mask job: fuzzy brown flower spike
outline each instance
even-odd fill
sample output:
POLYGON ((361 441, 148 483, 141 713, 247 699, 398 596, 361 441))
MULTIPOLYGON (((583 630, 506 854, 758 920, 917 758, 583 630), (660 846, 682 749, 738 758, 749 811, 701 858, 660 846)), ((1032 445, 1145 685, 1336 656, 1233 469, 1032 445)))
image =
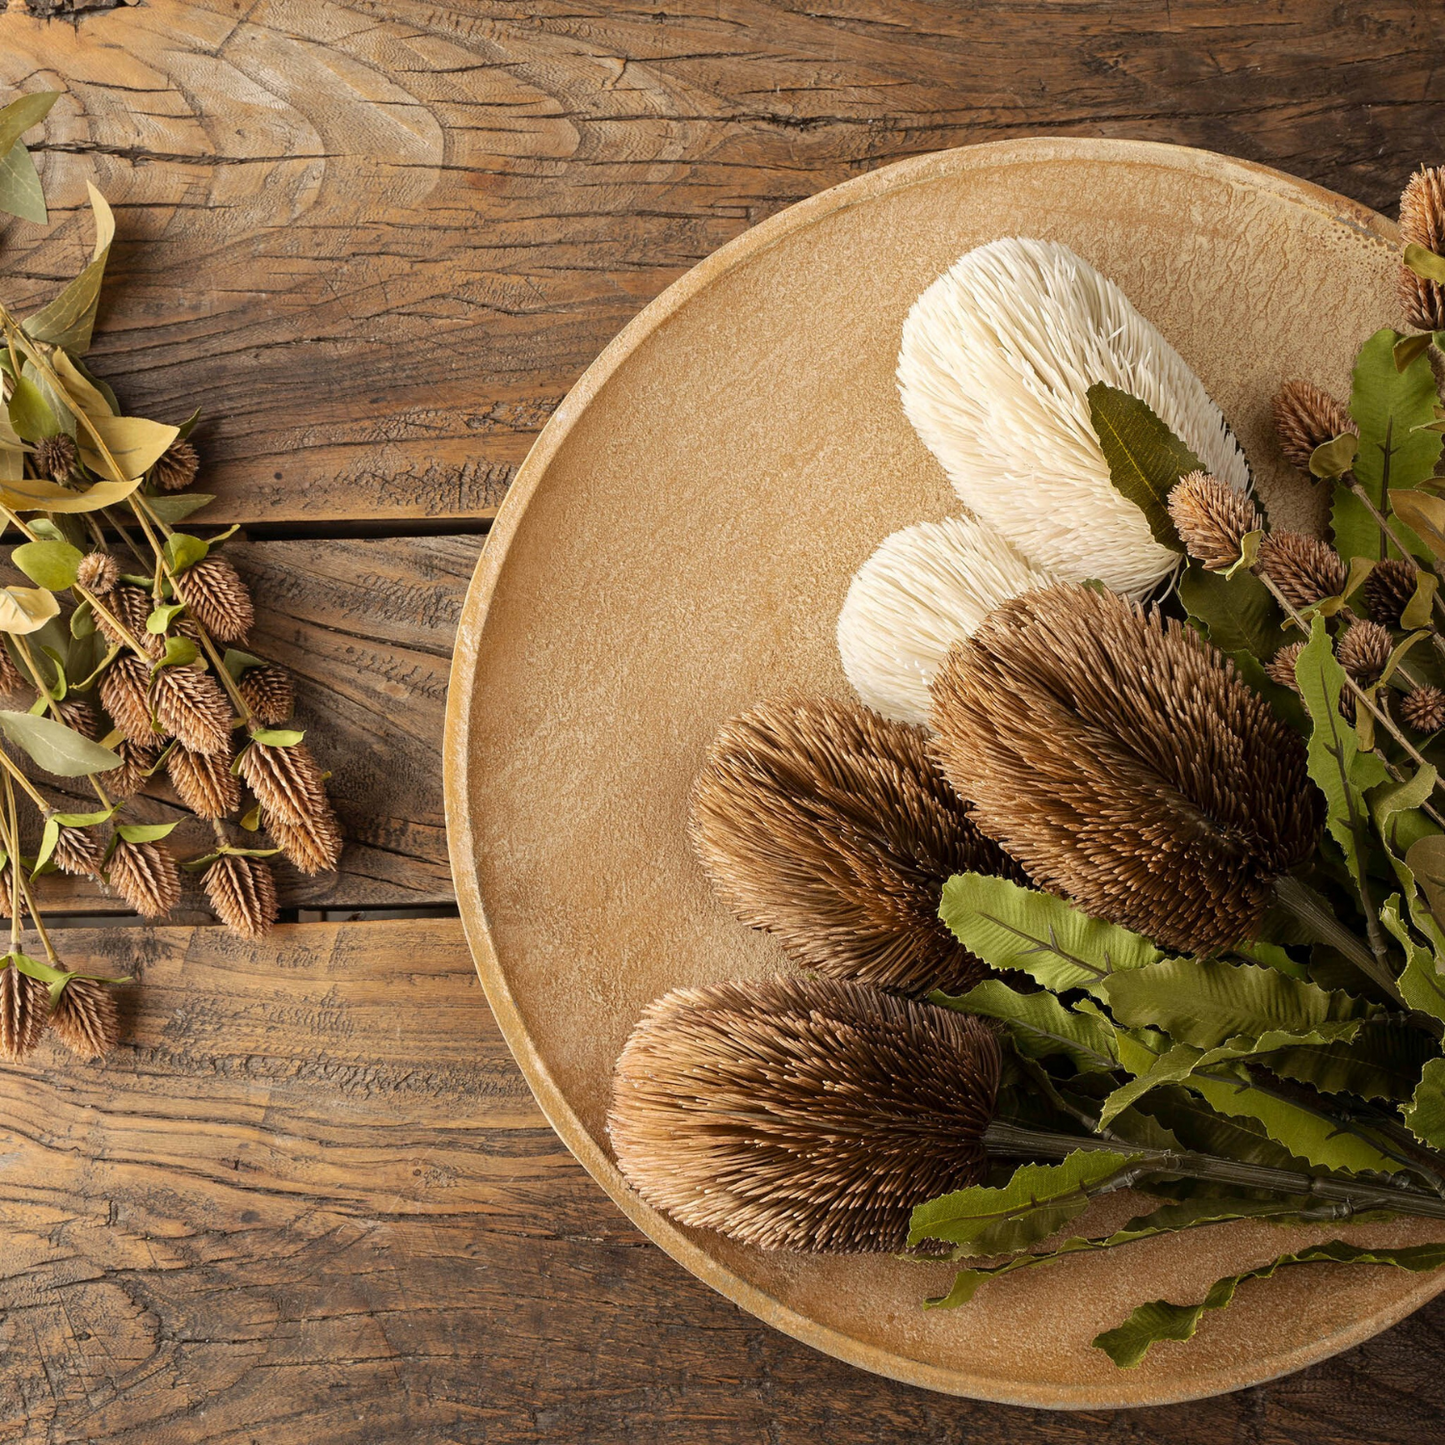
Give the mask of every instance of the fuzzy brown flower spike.
POLYGON ((1306 381, 1294 380, 1285 383, 1274 399, 1273 413, 1277 437, 1286 460, 1308 474, 1314 450, 1344 433, 1358 434, 1358 427, 1343 404, 1322 389, 1306 381))
POLYGON ((33 685, 19 670, 3 640, 0 638, 0 696, 11 696, 24 692, 33 692, 33 685))
POLYGON ((1340 595, 1348 580, 1347 568, 1335 549, 1320 539, 1300 533, 1282 531, 1269 533, 1262 541, 1258 560, 1259 570, 1274 584, 1294 608, 1302 610, 1323 599, 1340 595))
POLYGON ((119 1012, 112 990, 104 981, 76 976, 69 979, 61 992, 50 1018, 52 1030, 67 1049, 80 1058, 88 1060, 98 1058, 110 1050, 118 1040, 120 1031, 119 1012))
POLYGON ((198 817, 205 819, 217 819, 229 816, 240 804, 240 785, 231 771, 231 757, 228 750, 212 754, 198 753, 178 742, 168 754, 166 765, 173 785, 182 802, 198 817))
POLYGON ((228 854, 215 859, 208 867, 203 878, 204 889, 214 911, 232 929, 243 937, 259 938, 269 931, 278 914, 278 900, 273 876, 265 859, 228 854))
POLYGON ((1337 649, 1338 660, 1347 673, 1362 686, 1368 686, 1378 680, 1388 663, 1393 646, 1392 638, 1388 630, 1377 622, 1366 620, 1352 622, 1339 642, 1337 649))
POLYGON ((99 874, 103 865, 104 847, 93 828, 60 826, 52 857, 57 867, 62 871, 73 876, 89 876, 99 874))
POLYGON ((959 944, 937 917, 942 884, 956 872, 977 871, 1022 879, 1021 873, 973 823, 966 803, 948 786, 928 755, 925 729, 884 719, 863 706, 827 700, 786 700, 762 704, 723 725, 693 790, 689 838, 722 902, 745 923, 773 933, 793 960, 829 975, 921 995, 936 987, 958 992, 976 983, 987 969, 959 944))
MULTIPOLYGON (((1402 246, 1416 244, 1438 255, 1445 255, 1445 168, 1421 168, 1412 176, 1401 197, 1399 229, 1402 246)), ((1445 327, 1445 292, 1438 283, 1423 279, 1402 264, 1400 271, 1401 302, 1408 320, 1417 330, 1430 331, 1445 327)))
POLYGON ((686 1225, 715 1229, 750 1245, 824 1252, 896 1251, 906 1243, 911 1208, 937 1195, 978 1182, 986 1162, 981 1137, 992 1116, 1000 1066, 999 1044, 980 1020, 874 991, 859 984, 801 975, 675 990, 648 1007, 617 1063, 608 1129, 622 1172, 646 1201, 686 1225))
POLYGON ((232 716, 231 704, 221 687, 209 673, 190 666, 171 666, 158 671, 151 687, 151 696, 157 720, 163 729, 193 751, 210 754, 229 751, 232 716))
POLYGON ((108 863, 108 880, 111 886, 138 913, 147 917, 160 917, 170 912, 180 900, 181 882, 176 862, 167 849, 155 842, 132 843, 119 838, 108 863))
POLYGON ((294 687, 290 673, 282 667, 271 662, 247 669, 238 680, 239 691, 258 721, 270 727, 288 721, 294 710, 294 687))
POLYGON ((1287 687, 1297 693, 1300 691, 1297 678, 1297 661, 1306 644, 1301 641, 1287 644, 1276 652, 1265 667, 1265 671, 1270 680, 1280 686, 1287 687))
POLYGON ((39 1041, 47 1024, 49 1012, 49 993, 46 986, 11 964, 0 969, 0 1056, 16 1061, 29 1054, 39 1041))
POLYGON ((1445 728, 1445 692, 1435 686, 1426 684, 1413 689, 1401 701, 1399 706, 1401 719, 1411 728, 1422 733, 1433 733, 1445 728))
POLYGON ((37 443, 33 456, 33 464, 38 474, 62 486, 70 482, 78 457, 76 445, 72 438, 62 433, 53 437, 44 438, 37 443))
POLYGON ((245 641, 254 623, 254 608, 249 590, 230 562, 219 556, 207 556, 183 573, 178 583, 188 611, 218 641, 229 644, 245 641))
POLYGON ((1209 570, 1225 570, 1239 560, 1244 536, 1263 527, 1263 520, 1255 504, 1236 490, 1202 471, 1195 471, 1182 478, 1169 494, 1167 504, 1170 515, 1190 557, 1209 570))
POLYGON ((1203 951, 1251 937, 1270 901, 1275 878, 1311 853, 1320 827, 1319 795, 1307 779, 1303 744, 1216 650, 1185 624, 1084 586, 1058 585, 1022 595, 994 611, 969 640, 955 647, 933 683, 934 750, 947 776, 971 791, 977 822, 1043 886, 1073 898, 1085 911, 1133 929, 1168 947, 1203 951))

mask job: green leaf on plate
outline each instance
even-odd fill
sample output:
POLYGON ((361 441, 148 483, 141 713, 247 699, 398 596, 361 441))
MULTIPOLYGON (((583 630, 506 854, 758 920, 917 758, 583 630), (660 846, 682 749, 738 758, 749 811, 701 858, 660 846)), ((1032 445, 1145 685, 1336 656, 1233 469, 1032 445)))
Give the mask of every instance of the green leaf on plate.
POLYGON ((1047 990, 1019 994, 1000 979, 986 979, 961 996, 933 993, 929 1000, 944 1007, 1002 1021, 1019 1053, 1031 1059, 1063 1054, 1081 1071, 1109 1070, 1117 1065, 1115 1030, 1110 1022, 1098 1014, 1074 1011, 1047 990))

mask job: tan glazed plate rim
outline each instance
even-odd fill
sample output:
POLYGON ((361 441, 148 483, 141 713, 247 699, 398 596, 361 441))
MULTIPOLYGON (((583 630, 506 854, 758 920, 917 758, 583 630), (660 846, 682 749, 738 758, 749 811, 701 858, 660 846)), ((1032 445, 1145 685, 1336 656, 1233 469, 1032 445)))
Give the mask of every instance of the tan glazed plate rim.
POLYGON ((498 1024, 541 1108, 560 1138, 630 1220, 690 1272, 759 1319, 829 1355, 878 1374, 930 1390, 1037 1408, 1108 1408, 1175 1403, 1262 1383, 1308 1366, 1368 1339, 1402 1319, 1445 1287, 1445 1280, 1425 1275, 1413 1287, 1339 1329, 1261 1363, 1239 1365, 1228 1378, 1213 1373, 1196 1388, 1142 1388, 1121 1371, 1096 1390, 1041 1390, 1037 1383, 1004 1389, 996 1376, 975 1377, 964 1366, 943 1368, 890 1352, 820 1323, 739 1277, 630 1191, 608 1155, 586 1131, 534 1045, 494 946, 480 889, 470 808, 468 725, 477 681, 480 644, 493 594, 524 511, 569 432, 625 360, 684 305, 722 274, 838 211, 972 168, 1065 159, 1177 170, 1272 193, 1288 202, 1389 243, 1397 237, 1393 224, 1367 207, 1272 169, 1193 148, 1126 140, 1052 138, 1003 141, 939 152, 891 164, 799 202, 747 231, 694 267, 647 306, 604 350, 577 382, 539 435, 502 504, 473 577, 461 615, 449 686, 444 745, 444 788, 451 864, 463 925, 484 991, 498 1024))

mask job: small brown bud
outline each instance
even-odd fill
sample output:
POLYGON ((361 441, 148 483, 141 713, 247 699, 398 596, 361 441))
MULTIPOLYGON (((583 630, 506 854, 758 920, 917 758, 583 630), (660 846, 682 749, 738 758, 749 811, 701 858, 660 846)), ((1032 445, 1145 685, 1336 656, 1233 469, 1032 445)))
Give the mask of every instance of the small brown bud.
POLYGON ((1304 609, 1325 598, 1340 595, 1348 579, 1348 571, 1338 553, 1322 540, 1303 534, 1285 531, 1269 533, 1262 541, 1258 562, 1259 569, 1279 590, 1295 609, 1304 609))
POLYGON ((207 556, 181 575, 178 585, 189 612, 218 641, 229 644, 244 642, 254 622, 254 609, 250 592, 230 562, 219 556, 207 556))
POLYGON ((20 693, 34 693, 33 684, 18 668, 2 638, 0 638, 0 695, 11 696, 20 693))
POLYGON ((1377 681, 1387 664, 1393 648, 1393 642, 1389 631, 1378 623, 1367 620, 1352 622, 1337 645, 1337 658, 1341 665, 1358 684, 1365 687, 1377 681))
POLYGON ((1307 644, 1303 642, 1293 642, 1279 649, 1265 666, 1265 671, 1270 680, 1281 686, 1287 687, 1298 693, 1299 689, 1296 673, 1297 658, 1307 644))
POLYGON ((146 782, 160 755, 160 743, 158 739, 151 743, 137 743, 126 736, 113 749, 122 760, 121 766, 103 774, 104 786, 112 799, 119 800, 133 796, 146 782))
POLYGON ((195 448, 189 441, 178 439, 171 444, 151 469, 150 481, 158 492, 168 493, 182 490, 192 484, 196 478, 199 467, 199 456, 195 448))
POLYGON ((1263 527, 1263 521, 1255 504, 1246 496, 1204 472, 1195 471, 1182 478, 1170 492, 1167 504, 1171 517, 1190 556, 1209 570, 1225 570, 1239 560, 1244 536, 1263 527))
POLYGON ((259 722, 272 726, 288 721, 294 710, 294 687, 290 673, 278 664, 266 663, 261 666, 248 669, 239 679, 238 686, 242 696, 259 722))
POLYGON ((71 437, 62 433, 53 437, 44 438, 36 444, 32 459, 37 474, 61 485, 68 485, 73 479, 73 472, 78 460, 77 446, 71 437))
MULTIPOLYGON (((113 557, 103 552, 92 552, 83 557, 77 568, 77 582, 80 587, 103 598, 120 584, 121 568, 113 557)), ((105 629, 97 614, 97 623, 105 629)))
POLYGON ((160 669, 152 683, 151 694, 156 716, 162 728, 194 751, 206 754, 229 751, 233 715, 230 702, 218 683, 209 673, 191 666, 173 666, 160 669))
POLYGON ((59 870, 74 876, 93 876, 99 874, 103 865, 104 845, 92 828, 60 826, 52 858, 59 870))
POLYGON ((1358 434, 1358 427, 1342 403, 1320 388, 1304 380, 1292 380, 1284 384, 1273 403, 1274 422, 1281 449, 1288 461, 1303 472, 1309 473, 1310 461, 1316 448, 1345 433, 1358 434))
POLYGON ((49 1019, 49 992, 47 986, 10 964, 0 969, 0 1055, 11 1060, 18 1060, 29 1054, 39 1041, 49 1019))
POLYGON ((163 647, 159 640, 147 631, 147 622, 154 605, 151 595, 142 589, 130 584, 117 584, 102 600, 104 607, 125 629, 124 635, 108 617, 97 610, 95 619, 98 628, 109 644, 129 649, 132 642, 138 643, 153 653, 163 647))
POLYGON ((60 721, 65 725, 89 740, 97 740, 101 735, 101 727, 99 714, 88 702, 79 697, 67 696, 64 700, 54 705, 60 721))
POLYGON ((246 938, 259 938, 269 931, 277 916, 278 903, 274 879, 266 860, 230 854, 221 856, 208 866, 203 879, 206 894, 215 912, 233 931, 246 938))
MULTIPOLYGON (((1415 244, 1437 255, 1445 255, 1445 168, 1421 168, 1411 178, 1401 196, 1399 230, 1402 247, 1415 244)), ((1400 268, 1400 297, 1408 322, 1418 330, 1431 331, 1445 327, 1445 292, 1438 283, 1423 279, 1402 264, 1400 268)))
POLYGON ((1418 582, 1418 569, 1412 561, 1392 558, 1378 561, 1367 578, 1364 587, 1365 600, 1373 620, 1389 627, 1400 627, 1402 613, 1413 597, 1418 582))
POLYGON ((133 843, 119 838, 108 863, 107 882, 136 912, 148 917, 162 917, 173 909, 181 897, 181 878, 174 858, 162 844, 154 842, 133 843))
POLYGON ((1399 705, 1400 716, 1407 726, 1421 733, 1434 733, 1445 727, 1445 693, 1439 688, 1428 684, 1415 688, 1404 696, 1399 705))
POLYGON ((176 791, 182 802, 199 818, 220 819, 236 811, 240 801, 240 784, 231 771, 231 755, 229 747, 213 754, 197 753, 178 742, 167 755, 167 769, 176 791))
POLYGON ((117 1043, 120 1031, 119 1012, 112 987, 107 981, 76 976, 68 981, 60 994, 50 1018, 51 1028, 64 1046, 81 1059, 90 1060, 101 1057, 117 1043))

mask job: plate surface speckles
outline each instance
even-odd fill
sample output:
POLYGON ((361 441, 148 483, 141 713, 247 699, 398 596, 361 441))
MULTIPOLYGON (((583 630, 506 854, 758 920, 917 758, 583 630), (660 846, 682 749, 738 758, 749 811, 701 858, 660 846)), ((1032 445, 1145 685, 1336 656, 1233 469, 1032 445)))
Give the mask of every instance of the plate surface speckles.
MULTIPOLYGON (((671 1225, 630 1194, 612 1164, 603 1127, 612 1064, 643 1005, 670 987, 786 968, 773 943, 739 925, 713 901, 683 839, 687 791, 711 735, 726 716, 786 688, 848 695, 832 641, 849 576, 891 530, 957 510, 944 475, 903 418, 892 379, 901 324, 911 301, 966 248, 1011 233, 1063 240, 1117 281, 1198 372, 1242 440, 1277 524, 1318 525, 1318 498, 1284 465, 1270 435, 1269 398, 1282 380, 1299 375, 1346 394, 1353 350, 1373 328, 1395 321, 1393 227, 1372 211, 1277 173, 1202 152, 1126 141, 1049 140, 985 145, 905 161, 830 190, 763 223, 698 266, 646 309, 585 373, 540 437, 504 505, 472 584, 453 667, 446 746, 449 837, 459 899, 484 988, 515 1054, 559 1135, 630 1217, 687 1268, 763 1320, 847 1361, 924 1387, 1042 1408, 1108 1407, 1181 1401, 1254 1384, 1326 1357, 1394 1323, 1445 1284, 1391 1270, 1315 1266, 1245 1287, 1229 1312, 1208 1316, 1193 1344, 1157 1346, 1140 1369, 1119 1373, 1089 1341, 1145 1299, 1197 1300, 1217 1276, 1256 1265, 1305 1237, 1260 1224, 1215 1227, 989 1283, 962 1311, 922 1311, 919 1301, 946 1285, 947 1267, 769 1255, 671 1225)), ((1395 1243, 1431 1238, 1432 1227, 1408 1224, 1309 1233, 1395 1243)))

